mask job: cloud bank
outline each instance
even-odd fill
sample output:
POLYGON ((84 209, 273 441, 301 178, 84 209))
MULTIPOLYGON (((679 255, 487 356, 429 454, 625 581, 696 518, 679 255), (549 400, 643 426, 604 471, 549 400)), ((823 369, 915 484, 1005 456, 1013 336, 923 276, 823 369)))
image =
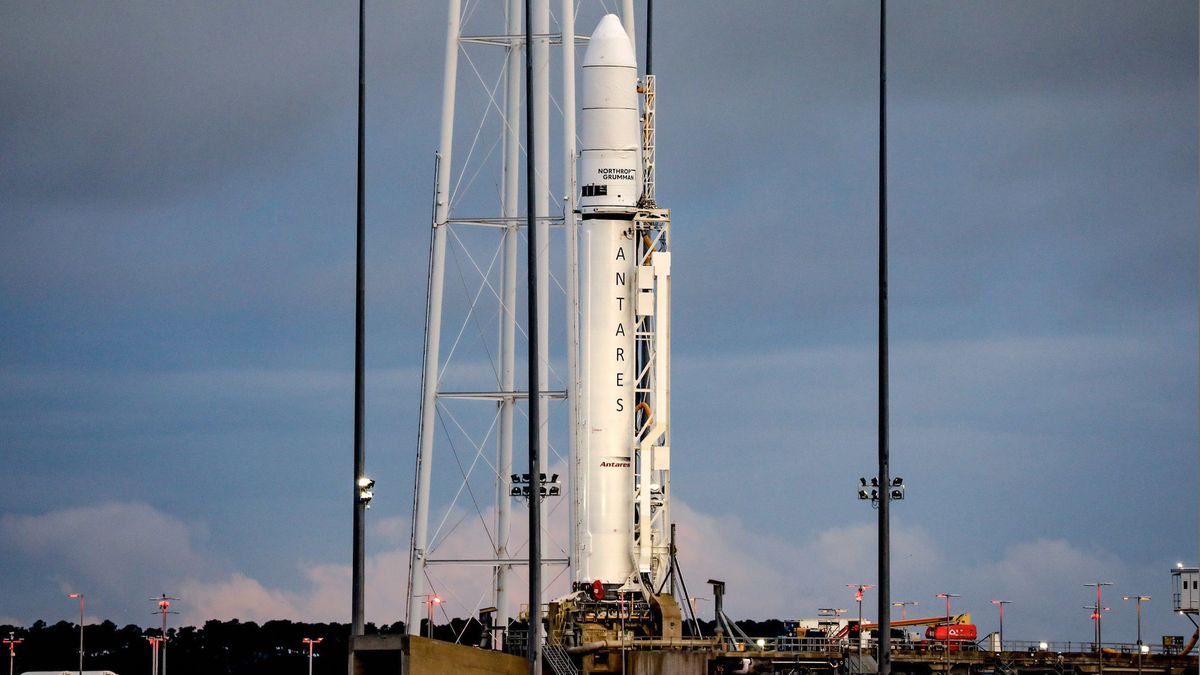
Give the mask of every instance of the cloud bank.
MULTIPOLYGON (((350 565, 327 562, 300 563, 301 583, 287 585, 272 577, 253 578, 210 553, 203 528, 137 502, 113 502, 28 516, 5 515, 0 520, 4 548, 40 565, 45 583, 54 592, 84 588, 97 616, 146 624, 151 609, 145 601, 159 585, 180 598, 178 623, 193 626, 210 619, 348 621, 350 565), (161 570, 149 578, 130 574, 130 570, 161 570)), ((962 593, 953 610, 973 612, 984 631, 994 629, 990 600, 999 597, 1014 601, 1005 629, 1013 639, 1084 639, 1088 633, 1087 615, 1073 610, 1091 598, 1080 583, 1093 578, 1123 582, 1113 593, 1132 592, 1129 580, 1147 578, 1166 582, 1166 567, 1140 568, 1108 551, 1087 551, 1061 539, 1035 538, 1008 546, 1000 557, 954 567, 924 527, 897 527, 893 533, 893 600, 918 600, 910 615, 937 615, 945 611, 933 594, 945 591, 962 593)), ((793 540, 767 533, 735 516, 706 514, 676 502, 681 571, 702 617, 712 612, 706 579, 717 578, 728 583, 727 610, 734 618, 797 618, 814 616, 818 607, 855 608, 847 584, 875 583, 875 525, 861 522, 828 525, 811 538, 793 540)), ((375 549, 367 560, 367 619, 389 624, 403 617, 407 578, 407 521, 391 517, 371 524, 369 538, 375 549)), ((431 568, 432 589, 447 599, 437 620, 474 615, 478 608, 492 604, 489 575, 484 568, 431 568)), ((437 556, 478 555, 480 542, 465 527, 442 540, 437 556)), ((1144 619, 1146 632, 1184 630, 1150 611, 1144 619)), ((511 611, 518 611, 527 581, 519 569, 511 582, 511 611)), ((564 592, 566 578, 552 576, 548 597, 564 592)), ((523 551, 524 531, 514 522, 514 549, 523 551)), ((876 615, 870 590, 863 609, 868 618, 876 615)), ((12 617, 13 623, 29 623, 33 617, 12 617)), ((1124 619, 1112 633, 1116 641, 1124 619)))

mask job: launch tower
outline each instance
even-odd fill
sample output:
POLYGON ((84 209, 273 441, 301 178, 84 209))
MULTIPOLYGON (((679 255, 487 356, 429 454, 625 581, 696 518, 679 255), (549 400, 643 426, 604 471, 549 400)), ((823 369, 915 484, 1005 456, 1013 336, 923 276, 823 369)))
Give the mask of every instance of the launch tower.
POLYGON ((453 613, 493 607, 496 626, 503 627, 521 610, 518 577, 528 561, 521 533, 513 531, 512 507, 530 498, 546 499, 543 561, 550 605, 550 641, 603 639, 622 629, 644 635, 679 634, 679 610, 672 596, 670 521, 670 212, 657 207, 654 190, 654 77, 638 75, 632 1, 624 0, 622 16, 605 15, 588 39, 580 70, 580 135, 576 136, 575 0, 562 0, 558 32, 550 32, 549 0, 529 0, 534 37, 527 46, 521 33, 523 2, 508 0, 491 18, 503 21, 504 30, 464 31, 464 19, 480 22, 485 3, 476 3, 465 15, 459 0, 450 0, 440 142, 436 163, 420 419, 411 538, 406 622, 410 634, 418 634, 433 599, 453 613), (517 305, 518 244, 525 231, 520 214, 522 50, 530 49, 536 153, 531 159, 538 182, 533 205, 538 230, 539 326, 542 414, 532 422, 522 419, 529 390, 518 383, 517 345, 524 308, 517 305), (484 114, 469 144, 454 135, 460 55, 486 90, 477 100, 484 114), (542 424, 540 460, 548 475, 522 475, 512 459, 514 429, 528 423, 542 424), (552 101, 562 109, 560 192, 552 187, 549 111, 552 101), (467 301, 454 308, 447 295, 448 249, 455 264, 468 263, 467 301), (499 205, 469 201, 465 193, 484 170, 498 173, 499 205), (491 364, 456 365, 473 330, 491 364), (550 96, 550 46, 561 45, 561 97, 550 96), (500 136, 498 167, 479 160, 494 157, 481 137, 488 124, 500 136), (494 85, 490 82, 476 48, 502 55, 494 85), (485 590, 463 590, 466 573, 490 569, 485 590), (561 306, 564 342, 550 340, 551 308, 561 306), (477 329, 482 318, 497 322, 494 338, 477 329), (469 542, 458 534, 475 525, 481 532, 469 542), (556 522, 563 522, 568 542, 555 538, 556 522), (443 337, 443 320, 453 314, 452 331, 443 337), (475 507, 478 517, 464 514, 464 501, 475 507), (559 472, 568 480, 564 497, 557 479, 559 472), (551 302, 551 289, 561 289, 560 304, 551 302), (560 402, 556 415, 546 412, 550 401, 560 402))

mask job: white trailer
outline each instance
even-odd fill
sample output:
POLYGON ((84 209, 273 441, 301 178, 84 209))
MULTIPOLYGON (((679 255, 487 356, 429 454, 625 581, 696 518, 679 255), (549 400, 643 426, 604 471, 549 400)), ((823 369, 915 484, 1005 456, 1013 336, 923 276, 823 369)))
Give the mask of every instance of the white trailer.
MULTIPOLYGON (((57 671, 25 671, 20 675, 80 675, 81 671, 77 670, 61 670, 57 671)), ((84 670, 81 675, 118 675, 114 671, 104 670, 84 670)))
POLYGON ((1173 611, 1193 614, 1200 613, 1200 568, 1179 566, 1171 570, 1172 580, 1172 591, 1173 611))

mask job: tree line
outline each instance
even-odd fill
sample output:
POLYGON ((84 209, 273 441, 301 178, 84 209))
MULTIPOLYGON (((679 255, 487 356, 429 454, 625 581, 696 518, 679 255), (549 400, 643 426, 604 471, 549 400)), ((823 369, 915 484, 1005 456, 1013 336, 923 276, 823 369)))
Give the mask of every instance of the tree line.
MULTIPOLYGON (((167 675, 307 675, 308 649, 303 638, 322 640, 314 649, 313 675, 347 675, 350 625, 341 623, 309 623, 275 619, 263 623, 233 619, 227 621, 209 620, 201 626, 168 627, 167 654, 167 675)), ((121 675, 149 675, 152 671, 152 645, 148 638, 160 636, 158 627, 143 628, 132 624, 121 627, 109 620, 84 626, 84 669, 90 671, 109 670, 121 675)), ((0 625, 0 638, 11 635, 22 642, 16 646, 14 674, 32 671, 78 670, 79 625, 64 620, 52 625, 40 620, 29 627, 0 625)), ((477 620, 457 618, 434 627, 434 638, 472 646, 480 644, 484 628, 477 620)), ((788 631, 784 623, 777 620, 736 622, 751 636, 776 636, 788 631)), ((404 622, 389 624, 366 623, 366 634, 404 634, 404 622)), ((715 621, 700 621, 703 633, 712 636, 716 628, 715 621)), ((522 622, 510 625, 515 632, 527 628, 522 622)), ((428 627, 423 619, 422 634, 427 634, 428 627)))
MULTIPOLYGON (((347 674, 349 624, 331 623, 309 623, 275 620, 260 623, 233 619, 228 621, 209 620, 200 627, 190 626, 167 629, 166 668, 168 675, 196 675, 219 674, 231 675, 276 674, 307 675, 308 647, 303 638, 322 639, 314 650, 313 675, 343 675, 347 674)), ((161 635, 159 628, 143 628, 132 624, 121 627, 107 620, 102 623, 84 625, 84 670, 111 670, 121 675, 148 675, 152 672, 153 648, 148 638, 161 635)), ((38 621, 28 628, 0 624, 0 636, 7 637, 11 634, 22 642, 16 646, 14 672, 61 670, 76 671, 79 664, 79 625, 64 620, 52 625, 38 621)), ((387 626, 366 625, 368 633, 403 633, 403 623, 387 626)))

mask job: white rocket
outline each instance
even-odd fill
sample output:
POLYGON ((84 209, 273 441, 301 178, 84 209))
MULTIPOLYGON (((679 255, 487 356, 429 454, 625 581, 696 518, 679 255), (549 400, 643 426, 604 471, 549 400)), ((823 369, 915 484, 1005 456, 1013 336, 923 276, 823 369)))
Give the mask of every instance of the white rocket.
MULTIPOLYGON (((641 405, 641 421, 636 414, 639 393, 647 399, 654 374, 637 373, 639 347, 647 354, 655 346, 645 345, 647 318, 654 319, 655 271, 669 272, 669 254, 656 252, 657 268, 649 266, 650 254, 638 247, 651 240, 637 221, 643 188, 643 129, 639 106, 637 66, 634 49, 617 15, 606 15, 593 32, 582 62, 581 93, 581 151, 578 163, 581 286, 580 329, 581 430, 576 485, 579 490, 574 574, 577 587, 634 588, 651 574, 652 548, 664 544, 650 536, 652 444, 665 437, 665 427, 650 427, 650 406, 661 400, 661 420, 667 419, 665 398, 654 398, 641 405)), ((662 508, 664 471, 654 485, 654 512, 662 508)), ((657 469, 664 468, 668 450, 661 449, 657 469)), ((660 561, 653 565, 657 577, 666 567, 660 561)), ((659 291, 664 304, 668 298, 665 287, 659 291)), ((661 375, 661 387, 667 387, 667 375, 661 375)), ((661 363, 670 358, 663 352, 661 363)))
POLYGON ((637 67, 633 48, 616 15, 605 15, 592 35, 582 63, 581 152, 578 167, 581 218, 581 377, 585 399, 584 459, 583 538, 575 578, 581 582, 624 583, 632 572, 633 480, 631 444, 634 432, 634 369, 636 361, 631 285, 635 268, 636 249, 632 222, 641 190, 640 128, 637 89, 637 67))

